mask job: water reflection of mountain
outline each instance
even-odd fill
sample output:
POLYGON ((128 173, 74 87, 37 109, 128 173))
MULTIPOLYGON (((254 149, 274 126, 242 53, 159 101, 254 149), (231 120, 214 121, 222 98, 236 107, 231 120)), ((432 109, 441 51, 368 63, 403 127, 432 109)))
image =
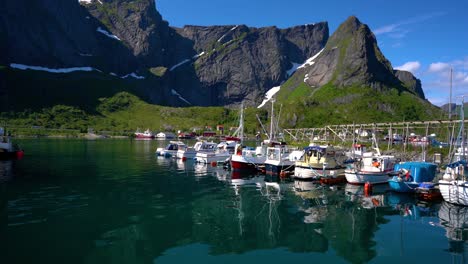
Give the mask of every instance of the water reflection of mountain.
POLYGON ((455 263, 467 263, 468 261, 467 251, 468 231, 468 207, 464 207, 451 204, 444 202, 441 206, 439 212, 440 224, 445 228, 446 232, 446 236, 449 242, 449 246, 448 251, 452 253, 453 257, 452 261, 455 263))

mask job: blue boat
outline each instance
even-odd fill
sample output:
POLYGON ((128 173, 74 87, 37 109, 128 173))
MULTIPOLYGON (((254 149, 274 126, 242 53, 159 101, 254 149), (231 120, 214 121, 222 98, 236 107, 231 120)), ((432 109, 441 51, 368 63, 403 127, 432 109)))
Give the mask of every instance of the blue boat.
POLYGON ((427 186, 427 183, 432 182, 435 177, 436 173, 437 165, 433 163, 425 162, 404 162, 395 165, 395 170, 399 173, 388 181, 391 189, 397 192, 415 192, 418 187, 423 187, 427 186))

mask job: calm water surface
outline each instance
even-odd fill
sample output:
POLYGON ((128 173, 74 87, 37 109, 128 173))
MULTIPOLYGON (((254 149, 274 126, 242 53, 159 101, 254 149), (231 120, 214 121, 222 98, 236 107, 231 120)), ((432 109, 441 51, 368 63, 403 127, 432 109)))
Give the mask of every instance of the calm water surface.
POLYGON ((212 263, 467 263, 466 245, 467 233, 463 228, 468 225, 468 209, 441 203, 423 203, 409 196, 387 192, 385 185, 374 189, 374 196, 364 198, 362 188, 345 184, 333 187, 316 185, 306 182, 282 182, 263 176, 241 175, 218 168, 156 157, 153 152, 165 142, 126 140, 67 140, 37 139, 18 142, 27 150, 23 161, 0 161, 0 252, 3 263, 212 263))

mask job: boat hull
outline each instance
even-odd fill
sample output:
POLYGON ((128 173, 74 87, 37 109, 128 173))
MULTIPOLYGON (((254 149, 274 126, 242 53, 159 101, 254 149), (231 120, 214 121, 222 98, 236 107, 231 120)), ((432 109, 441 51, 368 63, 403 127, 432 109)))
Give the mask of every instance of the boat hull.
POLYGON ((453 181, 440 180, 439 183, 439 188, 443 198, 445 201, 454 204, 468 206, 468 182, 466 181, 452 180, 453 181))
POLYGON ((317 180, 323 178, 335 178, 339 176, 339 175, 343 175, 344 171, 343 169, 329 168, 323 170, 323 168, 312 168, 308 167, 296 166, 294 170, 294 175, 293 177, 300 180, 317 180))
POLYGON ((24 156, 24 151, 22 150, 17 150, 19 151, 14 151, 0 152, 0 160, 20 159, 22 159, 24 156))
POLYGON ((282 172, 294 172, 295 167, 294 165, 284 164, 280 164, 278 165, 265 163, 265 168, 266 174, 277 175, 278 175, 282 172))
POLYGON ((248 163, 241 161, 239 161, 231 160, 231 167, 233 170, 240 171, 252 171, 252 172, 257 170, 258 165, 253 163, 248 163))
POLYGON ((195 151, 178 151, 176 155, 176 158, 181 159, 194 159, 196 156, 197 152, 195 151))
POLYGON ((350 171, 345 171, 345 176, 348 183, 355 184, 364 184, 368 182, 372 184, 383 184, 388 182, 390 178, 389 179, 388 173, 366 173, 350 171))
POLYGON ((205 154, 200 154, 202 155, 197 154, 195 158, 196 158, 196 162, 200 163, 209 164, 213 163, 214 162, 218 163, 222 163, 226 161, 231 155, 232 154, 227 153, 223 154, 209 153, 205 154))
POLYGON ((237 155, 233 155, 232 154, 230 164, 231 162, 231 167, 233 170, 252 171, 257 171, 259 167, 260 166, 264 165, 265 161, 264 157, 257 156, 255 157, 251 156, 237 155))
POLYGON ((413 182, 397 181, 399 180, 389 179, 388 182, 391 189, 392 190, 397 192, 406 193, 411 193, 415 192, 416 188, 419 187, 419 183, 413 182))

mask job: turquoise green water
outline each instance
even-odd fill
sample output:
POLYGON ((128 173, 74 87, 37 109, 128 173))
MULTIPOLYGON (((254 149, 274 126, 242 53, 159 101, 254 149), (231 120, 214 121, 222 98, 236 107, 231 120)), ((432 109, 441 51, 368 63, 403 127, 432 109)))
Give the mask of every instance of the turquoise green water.
POLYGON ((165 142, 125 140, 62 140, 39 139, 19 141, 27 153, 23 161, 0 161, 0 251, 2 263, 269 263, 450 263, 465 263, 468 258, 465 253, 467 232, 462 228, 468 225, 468 209, 451 206, 444 203, 423 203, 408 196, 386 192, 385 186, 375 188, 373 197, 363 197, 361 188, 345 184, 333 187, 316 185, 302 182, 280 182, 260 176, 240 175, 218 168, 156 157, 153 152, 165 142))

